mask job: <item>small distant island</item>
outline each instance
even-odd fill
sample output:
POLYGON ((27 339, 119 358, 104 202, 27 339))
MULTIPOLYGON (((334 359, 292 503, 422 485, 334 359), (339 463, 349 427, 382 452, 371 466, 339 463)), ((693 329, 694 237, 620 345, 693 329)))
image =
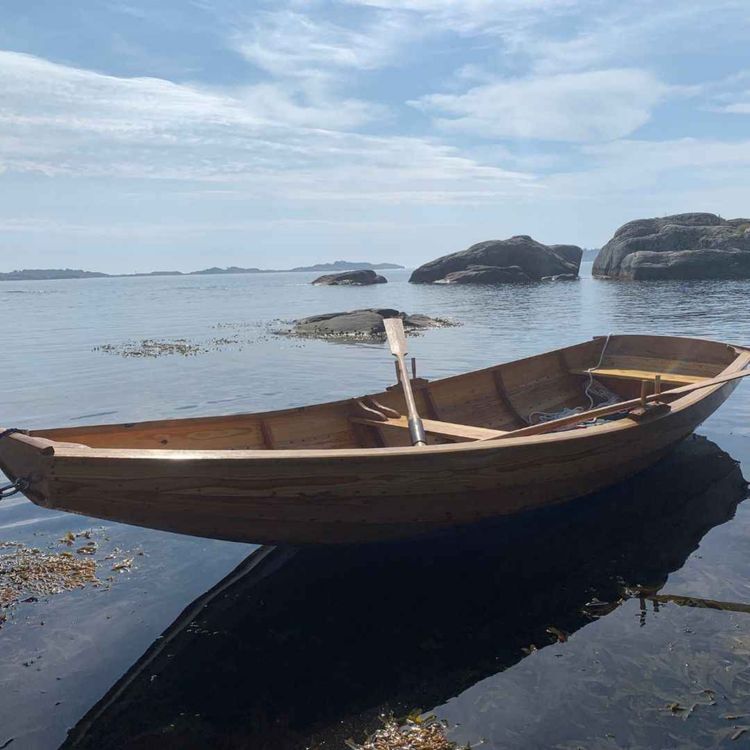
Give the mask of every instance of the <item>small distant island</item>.
POLYGON ((323 263, 286 269, 272 269, 246 268, 231 266, 225 268, 215 267, 190 272, 172 271, 157 271, 141 273, 123 274, 113 274, 75 269, 24 269, 0 274, 0 281, 54 280, 61 279, 110 278, 154 276, 214 275, 227 274, 249 274, 307 272, 363 270, 404 269, 402 265, 387 263, 374 264, 367 262, 356 262, 339 260, 331 263, 323 263))

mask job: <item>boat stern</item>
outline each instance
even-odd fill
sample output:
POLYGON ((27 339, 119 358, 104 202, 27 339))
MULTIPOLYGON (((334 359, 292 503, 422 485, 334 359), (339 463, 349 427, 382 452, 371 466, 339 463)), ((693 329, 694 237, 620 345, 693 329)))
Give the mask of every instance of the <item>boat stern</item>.
POLYGON ((54 457, 54 443, 48 440, 32 437, 20 430, 7 430, 0 427, 0 468, 10 481, 18 484, 20 491, 34 503, 46 507, 48 495, 47 488, 54 457))

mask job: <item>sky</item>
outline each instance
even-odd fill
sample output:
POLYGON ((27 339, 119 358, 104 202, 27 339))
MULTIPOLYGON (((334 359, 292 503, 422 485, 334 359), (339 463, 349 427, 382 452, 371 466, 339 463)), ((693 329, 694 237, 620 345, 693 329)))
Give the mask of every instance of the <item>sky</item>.
POLYGON ((601 247, 626 220, 691 211, 710 211, 729 218, 750 215, 750 1, 741 0, 275 0, 271 2, 227 0, 3 0, 0 15, 0 270, 71 267, 112 272, 183 270, 229 265, 281 268, 339 259, 397 262, 410 267, 483 240, 527 234, 542 242, 601 247))

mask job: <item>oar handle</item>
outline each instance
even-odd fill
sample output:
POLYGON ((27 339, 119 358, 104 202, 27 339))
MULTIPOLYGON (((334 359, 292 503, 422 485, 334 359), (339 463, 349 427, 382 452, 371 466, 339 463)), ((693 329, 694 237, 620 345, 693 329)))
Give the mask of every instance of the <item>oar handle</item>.
POLYGON ((418 414, 408 371, 406 366, 405 357, 408 351, 403 323, 400 318, 385 318, 383 322, 390 349, 396 360, 397 368, 407 407, 408 423, 411 439, 414 446, 426 446, 426 437, 423 424, 418 414))
POLYGON ((400 377, 407 408, 408 420, 408 424, 412 445, 417 446, 422 446, 426 445, 426 435, 423 423, 418 414, 411 383, 403 354, 396 354, 400 377))

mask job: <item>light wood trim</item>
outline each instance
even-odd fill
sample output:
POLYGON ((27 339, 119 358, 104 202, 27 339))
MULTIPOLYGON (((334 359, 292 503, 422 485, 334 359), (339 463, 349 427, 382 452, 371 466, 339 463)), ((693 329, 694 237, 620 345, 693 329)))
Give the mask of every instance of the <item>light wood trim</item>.
POLYGON ((698 383, 710 379, 706 376, 695 376, 672 373, 661 373, 653 371, 642 370, 597 368, 592 370, 580 369, 572 369, 571 373, 577 375, 588 375, 589 371, 593 375, 603 377, 627 380, 654 381, 658 375, 664 381, 679 383, 684 385, 698 383))
MULTIPOLYGON (((425 432, 450 438, 462 438, 468 440, 483 440, 497 438, 511 433, 502 431, 467 425, 424 419, 423 421, 425 432)), ((349 420, 356 424, 361 424, 378 427, 390 427, 408 429, 408 421, 404 416, 397 419, 390 418, 385 421, 379 421, 358 417, 353 417, 349 420)))

